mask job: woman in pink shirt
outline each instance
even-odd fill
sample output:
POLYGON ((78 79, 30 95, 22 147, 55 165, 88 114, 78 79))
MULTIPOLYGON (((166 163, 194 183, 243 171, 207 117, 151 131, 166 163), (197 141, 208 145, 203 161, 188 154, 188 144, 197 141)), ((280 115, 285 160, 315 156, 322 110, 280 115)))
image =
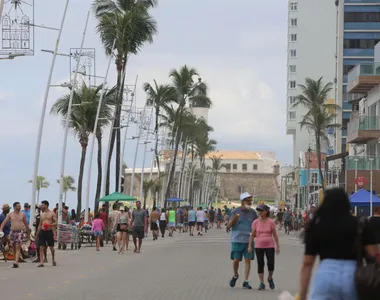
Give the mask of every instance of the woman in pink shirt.
POLYGON ((92 231, 96 239, 96 250, 99 251, 100 251, 100 239, 103 234, 103 230, 105 229, 105 225, 102 219, 100 219, 100 215, 101 214, 97 213, 95 214, 95 218, 92 222, 92 231))
POLYGON ((270 212, 270 208, 266 205, 259 205, 256 209, 260 217, 260 218, 255 220, 252 224, 252 231, 248 251, 253 252, 252 245, 255 238, 255 249, 257 260, 259 280, 260 280, 259 290, 265 290, 264 275, 264 265, 265 267, 264 255, 267 259, 268 271, 269 272, 267 280, 271 289, 275 289, 275 284, 273 279, 273 275, 275 263, 275 242, 276 244, 276 251, 278 255, 280 251, 279 242, 275 224, 272 219, 269 218, 270 212))

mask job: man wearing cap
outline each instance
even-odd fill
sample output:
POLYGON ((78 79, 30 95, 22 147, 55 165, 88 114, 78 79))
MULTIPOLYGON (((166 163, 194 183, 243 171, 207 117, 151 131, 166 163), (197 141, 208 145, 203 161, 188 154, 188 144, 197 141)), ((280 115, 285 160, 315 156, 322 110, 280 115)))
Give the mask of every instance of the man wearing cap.
POLYGON ((24 209, 20 211, 26 215, 26 219, 28 224, 30 225, 30 205, 27 203, 24 204, 24 209))
POLYGON ((230 281, 230 287, 234 287, 239 276, 238 272, 240 263, 244 256, 245 266, 245 279, 243 284, 243 288, 248 289, 252 289, 248 281, 251 267, 251 262, 254 258, 254 252, 248 253, 252 222, 257 218, 257 214, 251 207, 253 199, 249 193, 245 192, 240 195, 241 206, 232 211, 231 218, 227 226, 227 227, 232 229, 231 234, 231 260, 233 260, 233 267, 234 275, 230 281))

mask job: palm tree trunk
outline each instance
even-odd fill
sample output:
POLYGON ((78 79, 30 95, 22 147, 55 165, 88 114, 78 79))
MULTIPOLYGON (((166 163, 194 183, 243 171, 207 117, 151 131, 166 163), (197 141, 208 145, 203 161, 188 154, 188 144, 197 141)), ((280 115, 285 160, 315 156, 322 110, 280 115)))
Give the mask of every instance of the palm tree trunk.
POLYGON ((83 138, 81 142, 82 151, 81 156, 79 174, 78 179, 77 198, 77 217, 76 215, 77 220, 75 221, 80 221, 80 217, 82 208, 82 190, 84 171, 85 163, 87 147, 88 143, 88 138, 83 138))
POLYGON ((123 96, 125 80, 125 73, 124 71, 126 67, 127 59, 124 59, 124 61, 120 70, 118 65, 118 79, 117 83, 118 91, 118 98, 119 102, 116 108, 117 109, 116 114, 115 126, 116 128, 116 149, 115 182, 115 191, 119 191, 120 176, 121 154, 121 117, 123 100, 123 96))
POLYGON ((324 180, 322 169, 322 163, 321 150, 320 137, 319 133, 316 133, 315 135, 316 141, 316 145, 317 159, 319 172, 321 184, 322 185, 322 189, 323 193, 325 191, 324 180))
POLYGON ((97 139, 98 148, 97 157, 97 163, 98 171, 97 182, 96 193, 94 201, 94 211, 97 212, 99 211, 99 200, 101 191, 102 177, 102 133, 100 132, 98 132, 96 137, 97 139))
POLYGON ((182 183, 183 178, 183 174, 185 166, 187 154, 187 143, 185 143, 184 149, 182 157, 182 161, 180 169, 179 180, 179 192, 178 196, 180 199, 181 195, 182 183))
POLYGON ((165 208, 167 204, 167 200, 170 196, 171 188, 172 181, 175 173, 176 163, 178 152, 180 139, 180 135, 177 134, 176 138, 174 151, 173 155, 173 160, 170 171, 169 172, 169 176, 165 194, 165 208))
POLYGON ((159 111, 157 107, 155 113, 156 114, 155 125, 155 132, 156 136, 155 145, 155 156, 157 167, 158 173, 158 177, 160 177, 160 163, 158 149, 158 142, 159 142, 158 138, 159 120, 159 111))
POLYGON ((40 200, 40 189, 37 189, 37 203, 39 204, 40 203, 39 198, 40 200))
POLYGON ((64 202, 66 205, 67 197, 67 190, 64 194, 64 202))
MULTIPOLYGON (((115 130, 112 130, 111 138, 109 155, 107 159, 107 171, 106 182, 106 186, 105 195, 108 195, 110 192, 110 172, 111 162, 112 158, 113 150, 115 143, 116 134, 115 130)), ((115 123, 111 122, 111 126, 115 126, 113 124, 115 123)))

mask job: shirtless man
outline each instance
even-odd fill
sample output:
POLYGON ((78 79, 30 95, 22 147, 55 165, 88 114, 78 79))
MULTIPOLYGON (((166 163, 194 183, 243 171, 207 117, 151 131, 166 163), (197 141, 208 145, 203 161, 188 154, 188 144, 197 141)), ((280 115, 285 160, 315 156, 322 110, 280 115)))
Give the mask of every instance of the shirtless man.
POLYGON ((157 223, 160 217, 160 213, 157 211, 156 207, 153 207, 152 214, 151 212, 150 219, 150 228, 152 232, 153 236, 153 240, 157 240, 158 236, 158 229, 159 231, 158 225, 157 223))
POLYGON ((11 223, 10 241, 13 249, 14 258, 13 268, 18 268, 19 266, 18 264, 20 259, 21 253, 21 246, 27 239, 30 233, 30 230, 26 219, 26 215, 23 213, 21 213, 21 205, 18 201, 13 204, 14 211, 8 214, 5 219, 0 226, 0 232, 2 232, 5 225, 10 221, 11 223))
POLYGON ((37 236, 39 240, 40 252, 40 263, 37 267, 44 267, 44 255, 45 247, 48 246, 51 252, 53 264, 53 266, 56 266, 54 244, 54 235, 53 230, 57 225, 57 219, 56 215, 53 211, 49 210, 49 202, 45 200, 41 202, 41 210, 42 212, 40 218, 40 222, 38 227, 36 236, 37 236))
POLYGON ((109 214, 108 225, 109 225, 108 229, 110 233, 111 231, 112 237, 112 241, 113 251, 117 251, 116 246, 117 243, 116 232, 114 232, 114 228, 116 228, 119 212, 118 209, 118 204, 116 203, 114 203, 112 207, 112 211, 109 214))

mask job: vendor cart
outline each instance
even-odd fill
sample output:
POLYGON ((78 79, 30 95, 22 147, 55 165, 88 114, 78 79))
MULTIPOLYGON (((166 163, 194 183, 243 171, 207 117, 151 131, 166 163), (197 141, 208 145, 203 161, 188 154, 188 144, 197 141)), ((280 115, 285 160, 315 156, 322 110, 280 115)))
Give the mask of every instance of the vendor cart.
POLYGON ((58 249, 62 249, 65 250, 67 249, 67 245, 70 244, 71 246, 71 250, 81 249, 81 242, 79 236, 79 232, 75 224, 59 224, 58 229, 58 249))

